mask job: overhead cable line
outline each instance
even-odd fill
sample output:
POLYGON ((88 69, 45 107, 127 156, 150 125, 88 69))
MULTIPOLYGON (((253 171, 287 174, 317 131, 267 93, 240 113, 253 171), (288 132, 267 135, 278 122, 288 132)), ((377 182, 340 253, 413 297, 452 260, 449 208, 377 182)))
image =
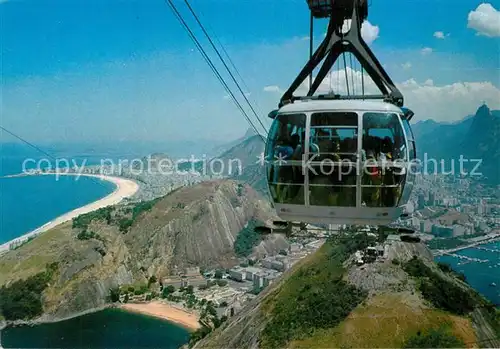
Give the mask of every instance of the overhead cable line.
POLYGON ((347 67, 345 55, 345 52, 343 52, 343 59, 345 75, 347 91, 347 95, 349 96, 350 95, 349 88, 349 82, 348 78, 347 67))
POLYGON ((353 93, 354 95, 356 94, 355 83, 354 77, 355 73, 354 67, 353 64, 352 53, 349 53, 350 61, 351 73, 351 77, 353 93))
POLYGON ((11 135, 22 142, 33 148, 38 151, 54 160, 58 160, 57 159, 43 150, 37 146, 26 140, 20 136, 19 136, 11 131, 0 125, 0 129, 11 135))
MULTIPOLYGON (((39 147, 28 141, 22 137, 11 131, 0 125, 0 129, 7 133, 29 146, 41 153, 47 156, 51 159, 57 162, 57 158, 56 158, 39 147)), ((102 182, 97 180, 93 177, 87 177, 89 178, 96 183, 97 183, 102 186, 105 186, 102 182)))
MULTIPOLYGON (((209 25, 211 24, 207 24, 209 31, 211 31, 213 36, 220 47, 227 58, 231 66, 234 70, 241 81, 243 85, 248 92, 250 92, 250 89, 231 58, 228 53, 221 41, 219 39, 212 27, 209 25)), ((257 102, 255 102, 256 108, 260 115, 263 115, 257 102)))
POLYGON ((239 102, 235 97, 231 90, 212 62, 199 42, 194 34, 189 27, 189 26, 184 20, 171 0, 164 0, 166 4, 167 4, 188 34, 202 56, 226 91, 232 99, 247 121, 255 132, 264 140, 264 137, 260 134, 255 126, 239 102))
POLYGON ((267 135, 266 127, 264 126, 257 113, 250 102, 229 68, 223 58, 213 41, 191 6, 188 0, 184 0, 184 1, 198 24, 209 41, 212 47, 223 64, 228 73, 240 92, 243 97, 249 106, 261 126, 264 130, 267 135))

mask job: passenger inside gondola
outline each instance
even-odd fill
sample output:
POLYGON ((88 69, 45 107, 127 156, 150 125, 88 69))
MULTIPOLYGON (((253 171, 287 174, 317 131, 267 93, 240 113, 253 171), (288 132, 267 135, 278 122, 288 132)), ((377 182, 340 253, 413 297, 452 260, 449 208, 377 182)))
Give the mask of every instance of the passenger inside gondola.
POLYGON ((267 150, 267 157, 269 169, 269 177, 271 180, 270 188, 273 198, 276 202, 294 204, 304 204, 304 195, 302 190, 302 198, 299 193, 300 188, 304 186, 304 179, 301 170, 301 166, 296 162, 301 160, 301 154, 304 148, 304 138, 303 136, 305 128, 305 114, 292 114, 290 115, 282 115, 274 122, 270 131, 270 138, 273 142, 269 142, 267 150))
POLYGON ((395 175, 400 169, 395 167, 393 161, 406 158, 405 151, 404 135, 397 115, 393 113, 365 113, 363 117, 362 162, 363 160, 362 195, 362 202, 369 207, 392 207, 396 206, 401 192, 401 178, 395 175))

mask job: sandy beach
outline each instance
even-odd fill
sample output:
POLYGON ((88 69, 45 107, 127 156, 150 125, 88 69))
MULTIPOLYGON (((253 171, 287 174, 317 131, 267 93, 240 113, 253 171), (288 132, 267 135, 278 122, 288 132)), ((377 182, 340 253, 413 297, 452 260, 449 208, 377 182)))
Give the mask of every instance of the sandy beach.
POLYGON ((127 311, 135 312, 160 318, 176 323, 191 330, 195 330, 201 327, 200 323, 198 322, 199 318, 196 314, 194 314, 160 301, 153 301, 149 303, 129 303, 121 304, 120 308, 127 311))
POLYGON ((9 250, 9 246, 14 242, 18 243, 24 241, 33 236, 37 235, 55 227, 58 225, 71 220, 76 217, 82 214, 88 213, 107 206, 114 205, 120 202, 125 198, 132 196, 138 191, 139 187, 137 183, 131 180, 111 176, 87 174, 63 173, 49 173, 45 174, 36 174, 39 175, 79 176, 93 177, 114 183, 117 187, 112 193, 105 197, 92 203, 86 205, 64 214, 36 229, 30 232, 8 242, 0 245, 0 253, 4 252, 9 250))

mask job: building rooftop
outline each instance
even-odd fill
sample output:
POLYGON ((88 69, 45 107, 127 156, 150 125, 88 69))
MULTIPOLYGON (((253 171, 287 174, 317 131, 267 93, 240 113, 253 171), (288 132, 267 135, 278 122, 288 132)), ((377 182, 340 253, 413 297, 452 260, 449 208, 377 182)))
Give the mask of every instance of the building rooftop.
POLYGON ((252 273, 256 273, 263 272, 263 269, 256 267, 247 267, 245 268, 244 269, 244 270, 249 272, 252 273))

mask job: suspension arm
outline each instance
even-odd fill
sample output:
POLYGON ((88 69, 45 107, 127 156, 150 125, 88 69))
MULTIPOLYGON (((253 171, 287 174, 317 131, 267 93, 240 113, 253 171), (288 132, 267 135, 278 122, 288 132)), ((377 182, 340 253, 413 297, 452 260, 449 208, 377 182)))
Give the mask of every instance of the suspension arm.
POLYGON ((330 21, 326 37, 319 46, 311 58, 304 67, 288 89, 281 98, 279 106, 289 103, 297 98, 292 95, 304 81, 306 77, 310 75, 323 59, 325 59, 306 96, 311 96, 315 93, 326 76, 341 54, 348 52, 353 53, 363 67, 376 85, 385 99, 401 107, 404 101, 402 95, 361 36, 361 25, 363 20, 367 15, 367 5, 365 0, 342 0, 338 2, 333 1, 329 4, 333 7, 330 14, 330 21), (346 18, 351 18, 351 29, 346 33, 342 32, 343 23, 346 18), (348 11, 352 11, 349 16, 348 11))

